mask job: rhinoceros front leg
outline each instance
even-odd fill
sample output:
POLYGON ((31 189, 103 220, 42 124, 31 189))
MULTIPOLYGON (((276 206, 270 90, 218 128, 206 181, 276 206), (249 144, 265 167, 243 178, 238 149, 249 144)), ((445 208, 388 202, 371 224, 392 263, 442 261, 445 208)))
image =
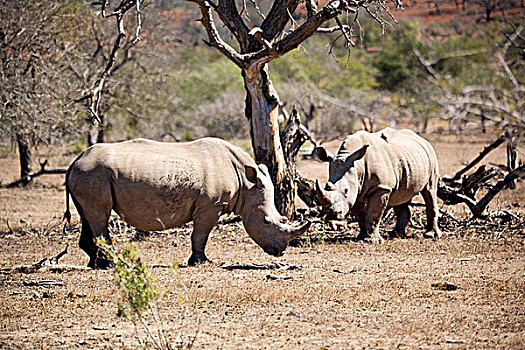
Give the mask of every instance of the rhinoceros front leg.
POLYGON ((367 222, 367 212, 365 207, 363 203, 356 203, 352 210, 353 214, 357 216, 358 222, 360 232, 357 238, 358 240, 362 240, 366 239, 369 235, 370 230, 368 225, 367 222))
POLYGON ((421 193, 424 199, 426 207, 426 212, 427 220, 426 231, 422 237, 429 238, 441 238, 442 234, 438 226, 438 210, 439 210, 437 202, 437 185, 433 185, 429 190, 428 185, 421 193))
POLYGON ((371 241, 371 243, 379 244, 384 242, 383 238, 379 232, 379 228, 382 216, 387 206, 391 191, 391 189, 387 188, 378 188, 369 198, 367 210, 367 223, 370 228, 370 232, 371 236, 366 239, 371 241))
POLYGON ((222 212, 223 206, 214 205, 197 211, 193 216, 194 228, 191 236, 192 248, 192 254, 188 262, 189 267, 197 264, 209 261, 205 254, 205 248, 209 235, 209 234, 217 222, 222 212))
POLYGON ((406 234, 405 229, 407 225, 410 220, 410 211, 408 203, 407 203, 396 206, 393 207, 396 218, 396 225, 393 231, 390 232, 389 236, 391 239, 397 237, 406 238, 406 234))

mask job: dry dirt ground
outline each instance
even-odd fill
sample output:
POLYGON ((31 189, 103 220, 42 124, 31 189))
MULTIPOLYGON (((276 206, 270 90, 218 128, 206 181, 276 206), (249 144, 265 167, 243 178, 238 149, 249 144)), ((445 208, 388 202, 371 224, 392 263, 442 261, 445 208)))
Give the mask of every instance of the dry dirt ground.
MULTIPOLYGON (((525 349, 525 284, 524 187, 522 182, 515 191, 505 190, 492 204, 492 209, 507 210, 518 216, 500 219, 468 221, 466 209, 461 206, 442 207, 457 218, 441 220, 444 236, 442 240, 424 240, 416 237, 421 231, 421 209, 414 210, 414 221, 408 232, 415 238, 394 240, 378 246, 353 242, 351 238, 356 236, 356 224, 334 230, 316 223, 306 239, 289 248, 281 259, 268 256, 248 237, 239 223, 217 226, 212 233, 206 251, 214 263, 178 270, 179 276, 188 290, 189 300, 187 313, 183 318, 184 304, 175 292, 181 291, 176 276, 162 266, 174 261, 184 263, 190 254, 189 226, 167 232, 138 233, 115 220, 112 230, 117 247, 133 240, 137 243, 144 258, 152 268, 161 288, 173 287, 174 293, 158 305, 168 335, 174 339, 184 318, 183 344, 199 349, 259 349, 274 348, 297 349, 404 348, 454 349, 475 348, 525 349), (220 266, 237 262, 260 264, 276 262, 301 267, 293 270, 226 270, 220 266)), ((75 348, 96 349, 139 348, 133 325, 116 316, 118 293, 113 285, 111 271, 75 270, 61 273, 48 272, 0 274, 0 349, 68 349, 75 348), (52 280, 63 282, 63 286, 38 287, 25 285, 33 280, 52 280)), ((40 177, 26 189, 0 189, 0 269, 37 262, 46 257, 54 256, 69 244, 69 251, 59 262, 71 265, 87 265, 87 257, 77 246, 78 224, 63 232, 59 221, 64 209, 64 190, 62 176, 40 177)), ((474 156, 495 136, 464 135, 460 137, 429 134, 428 138, 436 148, 443 174, 451 174, 474 156)), ((0 180, 4 184, 17 178, 16 155, 6 150, 0 160, 0 180)), ((326 165, 312 161, 300 161, 300 170, 309 177, 326 178, 326 165)), ((38 155, 49 158, 53 166, 67 165, 75 156, 56 156, 54 150, 41 150, 38 155)), ((489 161, 502 163, 506 156, 503 147, 490 156, 489 161)), ((392 226, 391 217, 387 217, 384 231, 392 226)), ((339 142, 331 142, 330 146, 334 151, 339 142)))

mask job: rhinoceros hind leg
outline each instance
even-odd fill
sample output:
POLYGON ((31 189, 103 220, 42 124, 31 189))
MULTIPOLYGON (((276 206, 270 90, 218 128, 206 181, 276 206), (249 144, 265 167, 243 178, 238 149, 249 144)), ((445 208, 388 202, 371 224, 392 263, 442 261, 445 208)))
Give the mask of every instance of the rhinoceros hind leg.
POLYGON ((192 247, 192 254, 188 262, 188 266, 194 266, 197 264, 210 261, 205 254, 205 248, 210 232, 218 221, 222 211, 222 206, 211 206, 199 210, 193 215, 194 227, 191 237, 192 247))
POLYGON ((87 266, 96 269, 106 269, 112 267, 110 261, 108 260, 103 252, 95 243, 91 226, 88 221, 84 218, 82 218, 82 229, 80 238, 79 242, 79 246, 83 251, 87 253, 90 259, 87 266))
POLYGON ((396 206, 393 207, 396 218, 396 225, 393 231, 389 232, 389 238, 393 239, 394 238, 406 238, 406 234, 405 229, 410 220, 410 209, 407 203, 396 206))
POLYGON ((188 266, 196 266, 203 263, 211 263, 212 261, 208 259, 205 255, 203 256, 196 256, 196 255, 192 253, 192 254, 188 261, 188 266))
POLYGON ((441 238, 442 234, 438 226, 438 216, 437 193, 437 187, 435 188, 428 189, 428 187, 424 189, 421 193, 424 199, 426 207, 426 212, 427 220, 426 231, 423 235, 424 238, 441 238))

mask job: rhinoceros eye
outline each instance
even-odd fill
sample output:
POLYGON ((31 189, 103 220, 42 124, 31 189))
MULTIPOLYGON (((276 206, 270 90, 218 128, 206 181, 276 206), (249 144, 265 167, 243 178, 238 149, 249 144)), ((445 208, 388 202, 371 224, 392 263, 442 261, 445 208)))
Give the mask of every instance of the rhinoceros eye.
POLYGON ((347 195, 349 191, 350 190, 346 187, 342 189, 342 193, 344 196, 348 196, 347 195))

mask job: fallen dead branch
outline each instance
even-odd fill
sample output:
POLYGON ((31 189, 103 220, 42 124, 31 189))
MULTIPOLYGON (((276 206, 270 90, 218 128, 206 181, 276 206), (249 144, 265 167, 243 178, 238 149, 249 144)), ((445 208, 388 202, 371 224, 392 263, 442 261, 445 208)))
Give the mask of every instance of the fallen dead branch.
POLYGON ((229 270, 299 270, 303 267, 299 265, 293 265, 278 263, 267 263, 263 264, 243 263, 237 262, 239 263, 225 264, 221 265, 221 268, 229 270))
MULTIPOLYGON (((513 188, 514 182, 520 178, 525 178, 525 165, 516 166, 515 147, 513 147, 513 137, 511 131, 507 131, 499 135, 495 141, 484 147, 477 157, 454 175, 454 177, 443 177, 440 181, 438 187, 438 197, 444 201, 446 205, 453 205, 463 203, 467 205, 475 219, 482 216, 491 200, 504 188, 513 188), (478 163, 491 151, 501 145, 505 140, 508 144, 508 149, 507 151, 509 160, 506 169, 492 167, 487 170, 485 165, 481 165, 475 172, 470 175, 463 175, 478 163), (485 188, 489 190, 478 202, 476 194, 480 188, 485 188), (504 174, 504 170, 507 170, 507 174, 501 179, 501 174, 504 174), (497 179, 496 184, 490 181, 497 179)), ((496 213, 490 213, 491 216, 496 213)))
POLYGON ((63 168, 59 168, 45 169, 48 163, 47 159, 43 161, 39 160, 40 170, 29 174, 17 180, 6 185, 7 188, 19 187, 20 186, 25 186, 35 178, 42 175, 47 174, 65 174, 68 170, 63 168))
POLYGON ((280 275, 268 274, 267 276, 266 274, 266 279, 271 280, 288 280, 292 279, 292 276, 284 275, 280 275))
POLYGON ((448 282, 441 282, 439 283, 432 283, 431 286, 436 289, 447 291, 453 291, 458 289, 460 288, 456 285, 452 283, 448 282))
POLYGON ((50 258, 49 259, 50 264, 55 265, 57 265, 60 258, 66 254, 68 253, 69 244, 67 244, 64 250, 64 251, 61 252, 57 254, 57 255, 50 258))
POLYGON ((21 273, 28 274, 47 271, 55 273, 69 272, 75 270, 91 270, 91 268, 84 266, 70 265, 58 264, 59 259, 66 254, 67 254, 69 245, 66 245, 65 249, 61 252, 54 256, 50 257, 46 257, 37 262, 33 264, 27 265, 22 265, 9 268, 5 268, 0 270, 0 274, 4 274, 4 275, 16 273, 21 273), (49 260, 49 264, 45 262, 49 260))
POLYGON ((506 133, 502 133, 495 141, 488 145, 484 147, 484 148, 477 157, 464 167, 464 168, 457 172, 451 180, 456 181, 460 179, 462 175, 472 168, 478 163, 487 155, 493 150, 502 144, 507 138, 506 133))
POLYGON ((479 217, 483 212, 492 199, 504 188, 509 184, 513 183, 516 179, 521 178, 525 178, 525 165, 521 165, 507 174, 504 179, 500 179, 496 185, 491 189, 488 192, 476 205, 473 212, 474 216, 479 217))
MULTIPOLYGON (((499 192, 518 178, 525 178, 525 165, 521 165, 507 174, 503 179, 498 180, 498 182, 490 188, 483 198, 477 201, 474 195, 476 193, 465 193, 465 187, 461 186, 458 188, 454 188, 445 184, 444 182, 440 182, 438 190, 438 197, 443 200, 447 204, 452 205, 462 203, 464 203, 468 206, 474 217, 481 217, 490 202, 499 192)), ((486 180, 482 180, 493 177, 491 176, 479 176, 480 180, 476 186, 480 187, 486 185, 486 180)), ((484 172, 485 175, 492 170, 484 172)))
POLYGON ((52 280, 23 280, 24 287, 25 286, 65 286, 65 283, 60 281, 52 280))
POLYGON ((343 274, 348 274, 357 272, 357 269, 353 268, 349 270, 347 270, 333 269, 333 272, 343 274))
POLYGON ((40 265, 35 264, 31 265, 22 265, 14 267, 1 269, 0 274, 6 275, 18 273, 29 274, 41 272, 47 272, 60 273, 74 271, 90 270, 92 269, 86 266, 70 265, 61 264, 57 265, 45 263, 40 265))

